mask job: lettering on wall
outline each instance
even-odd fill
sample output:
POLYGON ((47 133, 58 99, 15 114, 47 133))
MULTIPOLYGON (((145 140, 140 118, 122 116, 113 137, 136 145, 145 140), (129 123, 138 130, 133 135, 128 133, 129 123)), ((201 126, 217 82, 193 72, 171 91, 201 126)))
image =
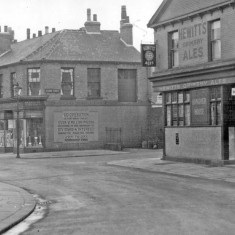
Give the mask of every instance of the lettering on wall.
POLYGON ((207 54, 207 22, 201 22, 203 23, 198 23, 187 27, 179 28, 179 48, 180 60, 180 64, 184 64, 191 63, 191 61, 200 60, 203 58, 206 58, 207 54))
POLYGON ((207 88, 202 88, 204 89, 192 90, 191 93, 191 105, 192 125, 208 125, 209 123, 209 89, 207 88))
POLYGON ((70 111, 66 112, 55 112, 54 115, 54 142, 73 143, 85 143, 91 141, 98 141, 98 112, 88 111, 70 111))

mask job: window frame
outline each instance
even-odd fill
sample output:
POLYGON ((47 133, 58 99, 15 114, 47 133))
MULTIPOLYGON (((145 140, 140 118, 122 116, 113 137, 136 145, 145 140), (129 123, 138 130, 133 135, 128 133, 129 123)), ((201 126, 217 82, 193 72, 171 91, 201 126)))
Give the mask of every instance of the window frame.
MULTIPOLYGON (((209 22, 210 26, 209 39, 209 56, 210 61, 213 61, 220 60, 222 55, 221 46, 221 20, 219 19, 217 19, 209 22), (215 34, 213 34, 213 25, 215 25, 218 21, 219 23, 219 38, 215 37, 215 34), (216 45, 219 47, 219 53, 220 51, 219 57, 216 57, 214 52, 217 51, 214 49, 216 45)), ((218 49, 217 47, 216 49, 218 49)), ((215 33, 215 30, 214 31, 215 33)), ((218 37, 218 34, 217 35, 218 37)))
POLYGON ((3 74, 0 74, 0 98, 3 98, 3 74))
POLYGON ((61 89, 59 90, 61 90, 60 93, 62 97, 74 97, 75 95, 75 90, 74 86, 75 88, 74 75, 74 68, 72 67, 61 67, 60 72, 61 73, 60 82, 61 86, 60 84, 61 89), (72 81, 70 82, 64 82, 62 81, 63 79, 63 75, 62 77, 63 72, 66 72, 64 71, 69 71, 69 73, 72 73, 71 77, 72 81), (72 86, 71 90, 72 94, 70 92, 69 96, 68 94, 64 94, 62 87, 64 85, 70 85, 68 84, 72 84, 72 86))
POLYGON ((101 98, 101 68, 97 68, 93 67, 95 68, 87 68, 87 97, 93 99, 97 98, 101 98), (89 91, 90 86, 88 86, 93 84, 98 84, 98 90, 96 90, 98 94, 97 95, 93 95, 92 91, 92 89, 93 91, 92 86, 91 87, 91 94, 89 94, 90 89, 89 91), (89 76, 91 75, 89 71, 98 71, 98 77, 94 78, 98 80, 99 81, 93 81, 91 80, 95 77, 89 76))
POLYGON ((210 88, 210 123, 211 126, 220 126, 222 123, 222 102, 221 98, 222 94, 221 86, 215 86, 210 88), (221 107, 219 108, 218 109, 218 104, 221 107), (212 109, 213 108, 215 109, 212 109))
POLYGON ((186 126, 190 126, 191 124, 191 118, 190 99, 190 91, 188 90, 178 90, 180 91, 175 91, 167 92, 165 95, 166 99, 165 106, 165 126, 167 127, 186 126), (189 107, 189 117, 187 116, 186 107, 186 106, 189 107))
POLYGON ((15 95, 15 91, 14 86, 16 83, 16 72, 12 72, 11 74, 10 72, 10 87, 11 97, 14 97, 15 95))
POLYGON ((28 68, 27 71, 27 93, 29 96, 33 96, 30 88, 30 84, 33 83, 39 83, 39 88, 38 95, 35 96, 40 96, 41 94, 41 71, 40 67, 34 67, 32 68, 28 68), (33 78, 29 75, 32 74, 33 71, 38 73, 40 75, 36 78, 33 78), (33 79, 31 82, 30 79, 33 79), (30 72, 31 70, 31 74, 30 72))
POLYGON ((168 49, 169 57, 169 68, 174 68, 179 67, 179 31, 177 30, 178 31, 173 31, 168 33, 168 45, 169 51, 168 49), (176 39, 174 39, 174 35, 177 35, 176 39), (175 59, 176 57, 177 59, 177 60, 175 59))

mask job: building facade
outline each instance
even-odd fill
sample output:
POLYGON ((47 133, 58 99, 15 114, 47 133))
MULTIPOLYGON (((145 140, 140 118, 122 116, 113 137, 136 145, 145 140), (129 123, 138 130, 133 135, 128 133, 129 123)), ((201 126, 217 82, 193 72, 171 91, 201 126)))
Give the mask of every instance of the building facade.
POLYGON ((110 30, 102 30, 95 14, 91 20, 91 10, 87 9, 87 20, 83 28, 76 30, 66 30, 49 32, 46 26, 44 35, 39 31, 38 36, 34 35, 30 39, 30 29, 27 30, 27 40, 19 42, 14 41, 14 32, 8 29, 0 35, 0 47, 1 51, 0 60, 0 148, 2 152, 13 151, 16 147, 16 124, 17 111, 19 112, 20 126, 19 137, 20 151, 27 152, 62 150, 103 148, 108 144, 116 143, 128 147, 135 147, 141 145, 141 129, 146 127, 146 121, 149 108, 149 85, 145 69, 141 68, 140 54, 133 46, 132 26, 126 13, 126 7, 122 6, 120 31, 110 30), (14 88, 17 83, 23 88, 20 96, 17 95, 14 88))
POLYGON ((161 92, 163 96, 164 130, 164 137, 165 141, 164 154, 164 159, 170 159, 199 162, 212 162, 210 161, 222 162, 235 159, 235 111, 235 44, 234 40, 235 34, 235 5, 233 0, 213 0, 209 1, 195 0, 164 0, 159 8, 149 21, 148 26, 154 29, 155 40, 157 47, 157 65, 152 77, 149 78, 156 92, 161 92))

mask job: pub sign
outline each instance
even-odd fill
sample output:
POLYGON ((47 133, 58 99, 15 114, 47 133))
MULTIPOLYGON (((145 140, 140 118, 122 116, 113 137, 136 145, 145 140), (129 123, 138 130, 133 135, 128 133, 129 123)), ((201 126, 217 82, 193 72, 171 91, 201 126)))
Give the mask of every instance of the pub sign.
POLYGON ((141 44, 141 52, 142 66, 145 67, 156 67, 156 45, 154 44, 141 44))

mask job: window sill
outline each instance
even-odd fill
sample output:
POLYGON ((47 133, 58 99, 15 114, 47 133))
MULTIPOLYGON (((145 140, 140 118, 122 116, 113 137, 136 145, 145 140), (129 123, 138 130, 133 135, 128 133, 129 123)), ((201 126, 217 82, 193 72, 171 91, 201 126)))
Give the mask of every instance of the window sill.
POLYGON ((63 95, 60 97, 60 100, 74 100, 77 98, 75 96, 71 95, 65 95, 67 96, 63 95))
POLYGON ((102 97, 88 97, 85 99, 90 100, 102 100, 104 98, 102 97))

